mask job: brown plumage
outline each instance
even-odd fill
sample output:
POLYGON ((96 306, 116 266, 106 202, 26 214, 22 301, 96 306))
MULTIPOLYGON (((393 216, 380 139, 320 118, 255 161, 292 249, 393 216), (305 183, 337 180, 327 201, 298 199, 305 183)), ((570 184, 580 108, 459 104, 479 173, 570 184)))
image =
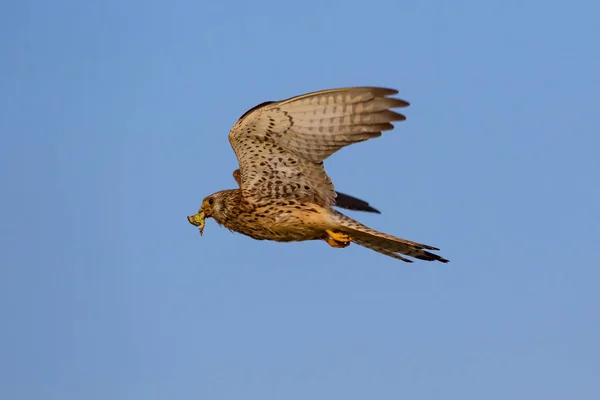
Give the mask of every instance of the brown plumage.
POLYGON ((378 212, 366 202, 335 191, 334 186, 324 169, 323 160, 345 146, 379 136, 385 131, 393 129, 392 121, 402 121, 406 117, 390 109, 409 106, 406 101, 390 97, 398 92, 392 89, 369 87, 358 87, 319 91, 276 102, 263 103, 246 112, 236 123, 229 134, 229 140, 241 167, 232 174, 240 188, 217 192, 205 198, 198 213, 188 218, 189 222, 199 227, 202 234, 205 218, 211 217, 227 228, 258 240, 270 240, 282 242, 313 240, 324 240, 332 247, 344 248, 352 242, 402 261, 413 262, 402 255, 423 260, 447 262, 445 258, 426 250, 439 250, 434 247, 402 239, 376 231, 336 211, 333 206, 356 210, 378 212))

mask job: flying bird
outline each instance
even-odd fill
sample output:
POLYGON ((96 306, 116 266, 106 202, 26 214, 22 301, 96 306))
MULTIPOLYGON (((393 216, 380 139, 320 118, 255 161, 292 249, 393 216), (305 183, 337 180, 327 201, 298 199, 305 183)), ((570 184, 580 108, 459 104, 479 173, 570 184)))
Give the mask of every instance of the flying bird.
POLYGON ((382 132, 394 129, 392 122, 406 120, 405 116, 391 109, 410 106, 408 102, 392 97, 399 92, 393 89, 373 87, 353 87, 318 91, 275 102, 264 102, 249 110, 240 117, 229 133, 228 138, 240 165, 232 174, 239 188, 220 191, 205 197, 197 214, 187 217, 189 222, 198 227, 203 234, 206 218, 214 218, 217 223, 231 230, 258 240, 285 242, 313 240, 323 240, 333 248, 345 248, 352 242, 391 257, 407 262, 413 262, 408 257, 429 261, 449 262, 444 258, 431 252, 439 248, 399 238, 374 230, 337 211, 334 207, 379 213, 365 201, 335 191, 333 183, 325 171, 323 161, 345 146, 381 136, 382 132))

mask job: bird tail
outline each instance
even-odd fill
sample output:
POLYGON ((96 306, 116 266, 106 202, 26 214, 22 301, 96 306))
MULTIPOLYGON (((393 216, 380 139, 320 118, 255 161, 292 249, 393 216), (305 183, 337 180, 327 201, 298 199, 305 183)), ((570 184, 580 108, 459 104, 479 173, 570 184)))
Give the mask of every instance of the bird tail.
POLYGON ((439 261, 445 263, 449 260, 426 250, 439 250, 438 248, 431 246, 395 237, 372 229, 336 211, 334 218, 339 225, 337 229, 346 233, 352 237, 352 241, 357 244, 393 258, 408 262, 414 262, 402 256, 404 255, 418 259, 429 261, 439 261))

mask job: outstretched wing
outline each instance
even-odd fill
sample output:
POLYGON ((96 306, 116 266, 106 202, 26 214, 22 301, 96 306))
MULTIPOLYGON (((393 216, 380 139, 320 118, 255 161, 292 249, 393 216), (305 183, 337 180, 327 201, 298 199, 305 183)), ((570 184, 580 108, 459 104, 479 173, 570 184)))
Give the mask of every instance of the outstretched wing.
POLYGON ((294 199, 318 204, 327 207, 335 205, 336 194, 332 183, 324 169, 323 160, 345 146, 380 136, 383 131, 394 129, 391 122, 405 120, 404 116, 390 109, 409 106, 409 102, 389 97, 399 92, 392 89, 369 87, 357 87, 328 90, 310 93, 281 101, 264 103, 246 112, 236 123, 229 134, 229 141, 238 159, 241 173, 240 186, 246 198, 253 201, 277 198, 294 199))

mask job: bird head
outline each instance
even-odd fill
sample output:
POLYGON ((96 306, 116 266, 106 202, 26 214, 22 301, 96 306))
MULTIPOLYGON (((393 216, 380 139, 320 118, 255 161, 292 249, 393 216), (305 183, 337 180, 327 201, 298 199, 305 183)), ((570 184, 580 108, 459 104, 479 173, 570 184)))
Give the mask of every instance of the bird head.
POLYGON ((199 227, 200 234, 202 235, 203 233, 206 218, 215 218, 219 223, 221 219, 220 217, 226 206, 225 203, 227 199, 227 191, 221 191, 210 195, 205 198, 204 199, 198 213, 192 216, 188 216, 187 218, 190 224, 199 227))

